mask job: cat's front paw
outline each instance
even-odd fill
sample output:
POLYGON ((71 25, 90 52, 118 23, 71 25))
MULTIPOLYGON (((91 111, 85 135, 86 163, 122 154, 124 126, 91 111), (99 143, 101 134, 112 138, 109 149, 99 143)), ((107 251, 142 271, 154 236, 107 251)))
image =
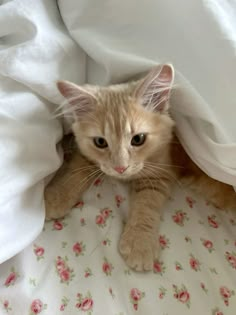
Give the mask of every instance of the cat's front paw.
POLYGON ((68 209, 65 205, 64 199, 62 193, 54 187, 48 186, 45 190, 44 195, 45 203, 46 217, 46 221, 53 219, 58 219, 63 217, 67 214, 69 213, 70 209, 68 209))
POLYGON ((159 252, 159 247, 158 236, 156 232, 150 231, 151 232, 144 231, 140 228, 130 227, 126 228, 120 239, 119 248, 121 254, 126 262, 128 266, 137 271, 148 271, 153 270, 153 266, 154 260, 158 258, 159 252))

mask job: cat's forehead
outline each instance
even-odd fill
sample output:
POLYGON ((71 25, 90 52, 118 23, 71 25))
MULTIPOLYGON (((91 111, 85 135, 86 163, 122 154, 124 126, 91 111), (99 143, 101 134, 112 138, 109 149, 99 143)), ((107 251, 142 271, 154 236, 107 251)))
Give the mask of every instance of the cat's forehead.
POLYGON ((123 89, 119 86, 115 87, 104 90, 99 94, 97 100, 97 106, 96 110, 94 114, 98 123, 95 127, 97 133, 106 137, 107 138, 112 138, 112 141, 118 141, 123 138, 135 134, 135 133, 148 132, 150 131, 150 113, 147 113, 141 105, 137 101, 132 95, 134 90, 127 90, 123 89))
POLYGON ((143 112, 135 109, 131 110, 122 110, 121 108, 117 112, 107 111, 104 116, 103 127, 103 132, 106 137, 110 137, 117 141, 124 138, 129 137, 134 134, 144 132, 150 132, 150 121, 148 121, 143 112))

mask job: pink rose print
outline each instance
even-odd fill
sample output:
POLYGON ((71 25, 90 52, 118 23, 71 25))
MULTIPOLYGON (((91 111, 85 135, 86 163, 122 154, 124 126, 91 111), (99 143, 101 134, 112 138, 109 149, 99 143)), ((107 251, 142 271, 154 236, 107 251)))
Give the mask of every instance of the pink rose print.
POLYGON ((56 267, 56 271, 58 275, 60 278, 60 282, 63 283, 69 284, 69 282, 75 277, 73 269, 69 268, 67 261, 68 261, 68 258, 66 257, 63 259, 62 257, 58 256, 55 263, 56 267))
POLYGON ((44 258, 44 253, 45 251, 43 247, 37 246, 35 243, 34 245, 34 253, 36 256, 38 261, 39 260, 44 258))
POLYGON ((231 292, 227 287, 223 286, 221 287, 220 288, 220 293, 223 298, 227 298, 231 297, 231 292))
POLYGON ((57 221, 55 221, 53 226, 54 228, 54 229, 58 230, 62 230, 63 228, 63 224, 61 222, 57 221))
POLYGON ((183 268, 181 264, 180 263, 176 261, 175 264, 175 269, 178 271, 183 270, 183 268))
POLYGON ((6 286, 14 285, 15 282, 17 277, 15 273, 13 272, 11 272, 5 281, 4 285, 5 283, 5 287, 6 286))
POLYGON ((59 274, 62 281, 63 282, 68 282, 68 281, 70 278, 70 271, 67 269, 65 269, 61 271, 60 270, 59 274))
POLYGON ((11 268, 11 272, 10 273, 6 279, 4 283, 5 286, 8 287, 14 285, 16 281, 19 276, 18 273, 15 272, 14 268, 11 268))
POLYGON ((165 273, 166 267, 165 267, 163 262, 161 261, 156 260, 155 262, 154 260, 153 267, 153 272, 156 274, 160 274, 161 276, 165 273))
POLYGON ((209 253, 210 253, 215 250, 213 244, 213 242, 209 240, 201 238, 202 245, 207 249, 209 253))
POLYGON ((176 214, 172 216, 173 221, 178 225, 180 226, 184 226, 185 221, 190 219, 188 218, 186 213, 181 210, 178 210, 174 213, 176 214))
POLYGON ((105 246, 109 245, 110 246, 111 244, 111 240, 108 238, 106 238, 106 239, 102 241, 102 244, 105 246))
POLYGON ((58 258, 56 262, 56 267, 58 272, 60 272, 66 268, 65 262, 59 257, 58 258))
POLYGON ((81 211, 84 205, 84 202, 82 200, 80 201, 73 207, 78 208, 79 208, 81 211))
POLYGON ((133 301, 134 300, 136 302, 140 300, 142 297, 142 292, 136 288, 133 288, 132 290, 131 288, 130 295, 133 301))
POLYGON ((117 207, 119 208, 121 204, 125 199, 124 197, 120 195, 116 195, 115 198, 117 207))
POLYGON ((39 299, 37 299, 33 301, 31 305, 31 312, 32 310, 33 314, 37 314, 41 313, 41 312, 43 308, 43 304, 41 300, 39 299))
POLYGON ((112 212, 110 209, 106 208, 105 208, 100 211, 102 216, 106 219, 109 218, 109 217, 112 212))
POLYGON ((109 287, 109 292, 112 298, 114 299, 115 297, 115 293, 114 295, 113 291, 111 287, 109 287))
POLYGON ((220 290, 220 294, 226 306, 230 305, 229 304, 229 298, 235 294, 235 292, 234 291, 229 289, 225 286, 221 286, 219 292, 220 290))
POLYGON ((202 282, 201 281, 200 285, 204 292, 207 293, 208 291, 206 288, 205 284, 202 282))
POLYGON ((95 186, 101 186, 102 184, 102 180, 99 178, 95 180, 94 185, 95 186))
POLYGON ((84 277, 87 278, 93 275, 92 272, 93 271, 89 268, 86 268, 85 270, 84 277))
POLYGON ((174 297, 180 302, 184 304, 189 308, 190 308, 190 294, 184 285, 181 286, 181 288, 179 288, 175 285, 173 285, 173 287, 175 294, 174 292, 174 297))
POLYGON ((201 264, 198 259, 196 259, 191 253, 189 263, 191 268, 196 271, 200 271, 200 266, 201 264))
POLYGON ((167 290, 166 288, 165 290, 165 288, 161 286, 159 289, 159 299, 163 299, 165 297, 167 290))
POLYGON ((209 249, 213 248, 213 243, 211 241, 207 240, 205 241, 203 242, 205 243, 203 243, 205 247, 209 249))
POLYGON ((169 248, 170 241, 169 240, 165 235, 160 235, 159 238, 159 242, 161 249, 169 248))
POLYGON ((187 303, 185 302, 189 301, 190 296, 188 292, 187 291, 184 291, 180 292, 178 297, 179 301, 183 302, 181 303, 187 303))
POLYGON ((145 296, 145 293, 140 291, 140 290, 136 288, 132 288, 130 292, 130 301, 132 305, 133 303, 133 306, 134 310, 138 310, 138 304, 141 299, 145 296))
POLYGON ((9 304, 9 301, 8 300, 4 300, 2 303, 4 309, 7 313, 12 310, 12 309, 9 304))
POLYGON ((59 231, 63 229, 67 224, 62 220, 54 220, 53 226, 53 230, 55 230, 59 231))
POLYGON ((102 228, 106 226, 106 224, 107 220, 111 217, 112 211, 112 210, 108 208, 105 208, 100 210, 100 214, 96 216, 96 220, 95 220, 97 225, 102 228))
POLYGON ((104 273, 108 276, 109 275, 111 275, 112 271, 114 268, 112 264, 108 261, 106 257, 104 257, 104 262, 102 266, 102 269, 104 273))
POLYGON ((192 198, 193 197, 187 196, 186 199, 186 201, 190 208, 193 208, 193 206, 196 202, 197 201, 192 198))
POLYGON ((73 252, 74 252, 76 256, 83 255, 84 255, 84 250, 85 252, 86 246, 82 243, 84 242, 76 242, 73 246, 73 252))
POLYGON ((83 300, 82 303, 81 308, 83 311, 87 311, 91 309, 93 306, 93 300, 89 298, 87 298, 83 300))
POLYGON ((78 303, 76 303, 75 307, 85 312, 87 312, 88 315, 91 315, 93 310, 94 302, 90 293, 89 291, 86 296, 84 296, 80 293, 77 294, 77 298, 78 303))
POLYGON ((224 315, 223 312, 220 311, 218 307, 212 310, 212 315, 224 315))
POLYGON ((231 252, 230 254, 230 252, 226 252, 225 255, 225 257, 233 269, 236 269, 236 254, 235 252, 231 252))
POLYGON ((83 218, 81 218, 80 221, 81 226, 85 226, 86 224, 85 219, 83 218))
POLYGON ((96 215, 96 224, 100 226, 103 226, 105 223, 106 222, 105 219, 102 215, 98 215, 97 217, 96 215))
POLYGON ((60 310, 62 313, 64 311, 67 306, 69 302, 69 299, 67 297, 63 297, 61 301, 60 310))
POLYGON ((47 308, 47 304, 43 304, 43 303, 40 299, 36 299, 32 301, 30 309, 31 313, 30 311, 30 315, 38 314, 40 313, 47 308))
POLYGON ((216 215, 210 215, 212 216, 208 216, 208 222, 209 226, 211 226, 213 228, 218 228, 219 226, 219 224, 216 219, 216 215))

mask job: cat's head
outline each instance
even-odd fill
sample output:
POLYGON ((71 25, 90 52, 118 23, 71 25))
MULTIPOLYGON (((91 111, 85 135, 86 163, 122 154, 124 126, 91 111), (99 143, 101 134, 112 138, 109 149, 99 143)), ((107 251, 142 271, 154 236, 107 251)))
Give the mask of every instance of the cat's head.
POLYGON ((174 124, 168 113, 168 100, 174 77, 172 65, 159 65, 152 69, 144 79, 134 82, 104 87, 86 85, 82 87, 66 81, 58 81, 58 88, 62 95, 67 99, 74 116, 73 130, 79 147, 83 155, 98 165, 105 174, 121 179, 129 179, 141 172, 151 172, 147 165, 155 154, 160 161, 170 141, 174 124))

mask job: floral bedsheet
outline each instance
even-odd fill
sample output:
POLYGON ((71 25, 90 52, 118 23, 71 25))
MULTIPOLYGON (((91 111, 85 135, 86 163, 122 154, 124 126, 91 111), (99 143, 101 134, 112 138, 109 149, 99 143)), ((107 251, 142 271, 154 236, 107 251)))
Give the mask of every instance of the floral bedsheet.
POLYGON ((97 180, 91 188, 79 202, 68 217, 46 223, 41 235, 31 245, 18 255, 0 266, 0 314, 19 315, 55 315, 59 314, 72 315, 172 315, 236 315, 236 213, 223 212, 210 206, 202 199, 190 192, 177 187, 163 210, 159 241, 161 248, 160 258, 154 263, 152 272, 144 273, 137 273, 128 268, 118 253, 117 246, 127 211, 128 199, 126 187, 114 182, 97 180))

